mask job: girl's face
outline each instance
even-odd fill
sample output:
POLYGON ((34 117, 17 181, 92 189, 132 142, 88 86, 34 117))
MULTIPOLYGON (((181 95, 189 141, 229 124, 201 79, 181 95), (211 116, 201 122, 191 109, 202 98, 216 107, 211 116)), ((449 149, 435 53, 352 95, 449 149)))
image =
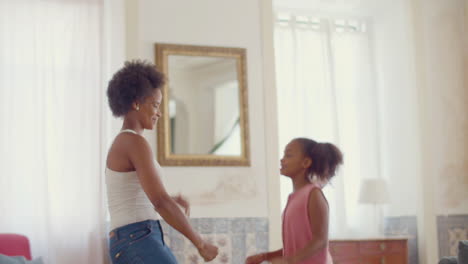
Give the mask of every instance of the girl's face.
POLYGON ((281 164, 280 173, 285 176, 287 176, 291 178, 295 178, 297 176, 303 176, 312 163, 311 159, 305 156, 304 156, 301 144, 297 141, 292 140, 285 148, 283 157, 281 160, 281 164))
POLYGON ((154 129, 155 125, 162 114, 160 110, 161 103, 162 99, 162 94, 161 89, 155 89, 154 93, 150 96, 146 97, 143 102, 139 104, 139 109, 138 113, 140 122, 141 122, 144 129, 154 129))

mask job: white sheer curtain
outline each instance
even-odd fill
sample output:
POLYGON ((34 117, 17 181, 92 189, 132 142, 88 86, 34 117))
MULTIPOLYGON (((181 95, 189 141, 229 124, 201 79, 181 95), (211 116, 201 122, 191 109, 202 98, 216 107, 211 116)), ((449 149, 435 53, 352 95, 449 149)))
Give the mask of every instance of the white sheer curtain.
POLYGON ((19 233, 29 236, 33 257, 43 257, 46 263, 80 263, 103 263, 105 256, 105 213, 102 179, 103 166, 102 153, 102 120, 105 101, 102 77, 102 3, 98 0, 41 1, 37 0, 1 0, 0 5, 0 113, 1 120, 0 146, 0 233, 19 233))
MULTIPOLYGON (((375 220, 365 206, 358 204, 359 189, 362 178, 377 177, 380 170, 377 100, 370 39, 366 21, 322 19, 304 16, 279 15, 275 26, 275 47, 278 99, 280 156, 286 144, 295 137, 307 137, 320 141, 333 142, 344 152, 344 165, 330 185, 324 189, 330 204, 330 231, 331 237, 351 236, 359 234, 369 229, 369 225, 376 225, 375 220)), ((282 204, 283 208, 292 189, 289 179, 282 177, 281 181, 282 191, 282 204)))

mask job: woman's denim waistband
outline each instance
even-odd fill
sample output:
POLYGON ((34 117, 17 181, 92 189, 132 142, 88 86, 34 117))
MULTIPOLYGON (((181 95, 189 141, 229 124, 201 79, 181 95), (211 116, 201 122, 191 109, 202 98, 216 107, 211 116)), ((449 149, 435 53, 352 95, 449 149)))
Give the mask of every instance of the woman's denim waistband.
POLYGON ((134 223, 133 223, 120 227, 116 228, 109 233, 109 238, 111 239, 115 239, 119 240, 120 238, 127 237, 131 234, 139 230, 146 228, 150 229, 153 233, 160 235, 162 235, 162 231, 161 227, 160 222, 159 220, 144 220, 146 221, 142 221, 134 223))
POLYGON ((163 234, 159 220, 146 220, 139 222, 129 224, 115 229, 109 233, 109 254, 114 264, 143 263, 160 263, 177 264, 177 260, 169 249, 165 244, 163 234))

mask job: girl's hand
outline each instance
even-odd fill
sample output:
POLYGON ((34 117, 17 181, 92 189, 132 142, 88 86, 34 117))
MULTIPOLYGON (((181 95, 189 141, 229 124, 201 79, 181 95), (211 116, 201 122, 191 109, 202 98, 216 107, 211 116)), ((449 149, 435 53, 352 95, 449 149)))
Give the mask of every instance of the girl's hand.
POLYGON ((267 260, 266 258, 266 254, 264 253, 260 254, 258 254, 247 257, 246 261, 245 259, 245 264, 258 264, 262 263, 262 262, 267 260))
POLYGON ((177 195, 172 197, 175 202, 183 208, 186 215, 189 216, 190 216, 190 205, 186 197, 183 196, 179 194, 177 195))
POLYGON ((214 259, 218 254, 218 248, 215 246, 211 244, 204 242, 198 247, 198 251, 200 255, 201 255, 205 262, 208 262, 214 259))

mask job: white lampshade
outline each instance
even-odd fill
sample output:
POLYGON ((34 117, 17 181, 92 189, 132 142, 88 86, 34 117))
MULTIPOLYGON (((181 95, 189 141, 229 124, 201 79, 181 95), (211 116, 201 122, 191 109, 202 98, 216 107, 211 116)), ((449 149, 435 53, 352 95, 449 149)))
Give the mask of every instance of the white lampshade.
POLYGON ((378 204, 382 204, 390 202, 390 196, 388 190, 387 185, 384 179, 378 178, 372 178, 368 179, 363 179, 360 192, 359 203, 378 204))

